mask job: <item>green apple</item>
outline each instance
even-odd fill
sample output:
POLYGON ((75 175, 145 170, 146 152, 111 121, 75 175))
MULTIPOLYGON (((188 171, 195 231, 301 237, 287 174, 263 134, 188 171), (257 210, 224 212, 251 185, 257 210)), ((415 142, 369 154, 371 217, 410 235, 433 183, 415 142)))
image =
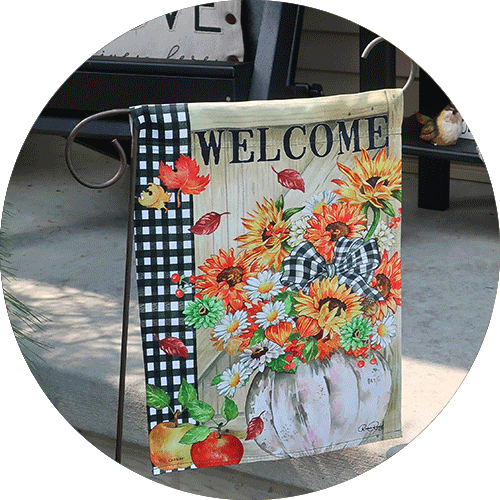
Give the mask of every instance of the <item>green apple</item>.
POLYGON ((150 454, 152 463, 163 470, 170 470, 192 466, 191 451, 191 445, 188 445, 179 443, 185 433, 194 427, 192 424, 186 423, 176 425, 174 422, 163 422, 156 425, 149 434, 149 438, 150 454))

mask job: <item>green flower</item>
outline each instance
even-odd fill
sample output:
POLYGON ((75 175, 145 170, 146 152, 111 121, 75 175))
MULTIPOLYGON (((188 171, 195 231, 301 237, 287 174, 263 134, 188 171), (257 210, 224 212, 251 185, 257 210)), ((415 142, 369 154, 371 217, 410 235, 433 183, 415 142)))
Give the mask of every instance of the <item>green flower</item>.
POLYGON ((340 342, 345 351, 354 350, 357 348, 361 348, 368 339, 371 332, 371 328, 369 320, 363 316, 359 315, 350 322, 343 326, 340 332, 340 342))
POLYGON ((197 298, 193 301, 187 303, 183 312, 186 317, 186 323, 196 329, 203 328, 209 328, 215 326, 224 313, 225 311, 224 306, 222 301, 204 294, 201 299, 197 298))

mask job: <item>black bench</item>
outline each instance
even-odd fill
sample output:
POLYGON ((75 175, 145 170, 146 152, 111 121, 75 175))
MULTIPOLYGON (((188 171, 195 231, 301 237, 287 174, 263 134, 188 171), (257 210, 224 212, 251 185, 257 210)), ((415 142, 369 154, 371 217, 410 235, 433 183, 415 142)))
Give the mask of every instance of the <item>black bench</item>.
MULTIPOLYGON (((117 108, 126 108, 138 104, 158 102, 235 101, 313 96, 321 94, 321 87, 307 84, 297 84, 294 79, 304 10, 302 6, 271 1, 253 0, 242 0, 241 23, 244 29, 245 60, 241 62, 195 61, 160 59, 121 58, 93 56, 78 68, 57 91, 44 109, 32 128, 32 132, 58 134, 65 137, 82 119, 99 112, 117 108)), ((109 140, 117 137, 125 148, 130 140, 130 131, 127 117, 118 116, 105 120, 92 122, 79 132, 77 142, 112 156, 116 153, 109 140)))

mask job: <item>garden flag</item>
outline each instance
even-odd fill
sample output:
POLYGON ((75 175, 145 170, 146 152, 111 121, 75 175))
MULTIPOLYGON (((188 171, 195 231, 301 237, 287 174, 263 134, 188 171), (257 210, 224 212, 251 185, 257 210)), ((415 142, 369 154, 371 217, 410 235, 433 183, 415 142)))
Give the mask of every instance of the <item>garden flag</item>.
POLYGON ((402 90, 383 90, 352 95, 261 102, 148 105, 133 107, 130 113, 138 134, 135 234, 136 261, 145 368, 150 452, 154 472, 307 456, 400 436, 401 364, 401 266, 400 262, 402 90))

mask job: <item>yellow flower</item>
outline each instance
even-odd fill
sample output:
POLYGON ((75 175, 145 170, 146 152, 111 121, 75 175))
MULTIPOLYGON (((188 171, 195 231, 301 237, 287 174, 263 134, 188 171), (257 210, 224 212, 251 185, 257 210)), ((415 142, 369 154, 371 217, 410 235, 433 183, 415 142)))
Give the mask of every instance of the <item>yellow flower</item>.
POLYGON ((246 250, 248 259, 254 260, 258 260, 258 265, 267 269, 272 266, 275 270, 279 269, 283 260, 287 253, 281 244, 289 237, 289 230, 288 223, 282 219, 283 215, 283 209, 277 208, 273 200, 264 199, 264 205, 257 204, 257 209, 248 219, 242 218, 243 226, 249 231, 243 235, 236 237, 235 240, 241 243, 240 247, 246 250))
POLYGON ((337 162, 339 170, 348 178, 348 182, 337 179, 331 180, 341 188, 333 192, 339 195, 343 201, 362 206, 369 201, 375 208, 384 209, 385 206, 382 200, 390 200, 393 192, 401 190, 401 167, 402 161, 392 157, 392 153, 388 158, 386 148, 378 152, 374 159, 372 160, 366 150, 362 149, 361 160, 355 156, 355 169, 353 170, 337 162))
POLYGON ((362 313, 362 298, 351 292, 351 288, 343 284, 339 285, 337 277, 330 279, 317 280, 311 285, 307 294, 301 291, 295 299, 297 303, 295 309, 298 315, 297 324, 301 336, 317 335, 322 330, 324 339, 333 339, 339 332, 341 327, 355 317, 362 313), (303 331, 303 325, 308 325, 309 332, 303 331), (309 319, 305 321, 301 317, 305 317, 309 319))

